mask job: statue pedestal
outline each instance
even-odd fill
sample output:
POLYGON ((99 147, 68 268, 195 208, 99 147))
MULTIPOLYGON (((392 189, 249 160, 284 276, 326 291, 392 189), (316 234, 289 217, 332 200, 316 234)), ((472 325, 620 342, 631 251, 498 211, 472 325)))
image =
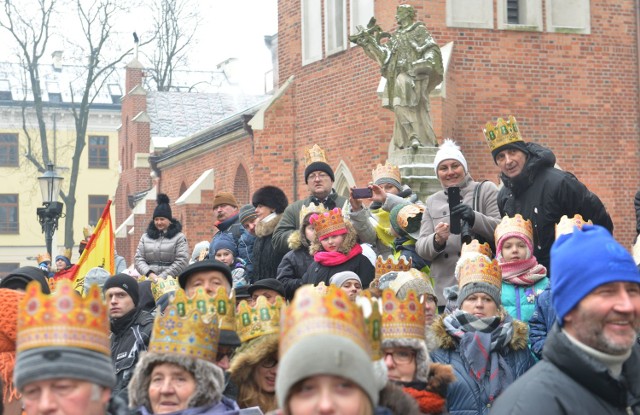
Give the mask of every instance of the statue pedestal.
POLYGON ((391 149, 388 159, 390 163, 398 166, 402 177, 402 183, 411 187, 414 193, 416 193, 423 203, 429 195, 443 189, 436 175, 434 168, 434 161, 438 148, 436 147, 420 147, 415 150, 411 148, 399 149, 391 149))

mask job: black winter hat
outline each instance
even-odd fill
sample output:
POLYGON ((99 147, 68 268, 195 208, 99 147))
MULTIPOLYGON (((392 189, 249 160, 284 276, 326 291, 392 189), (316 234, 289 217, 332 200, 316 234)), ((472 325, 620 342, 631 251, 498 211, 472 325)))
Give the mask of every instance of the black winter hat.
POLYGON ((16 290, 25 290, 28 283, 32 281, 38 281, 41 287, 41 293, 50 294, 50 290, 47 279, 46 273, 40 268, 32 266, 23 266, 12 271, 0 281, 0 288, 6 288, 16 290))
POLYGON ((527 146, 525 142, 523 141, 517 141, 499 147, 493 150, 492 151, 492 155, 495 163, 497 164, 496 158, 499 153, 504 150, 509 149, 514 149, 519 150, 523 152, 527 155, 528 158, 529 154, 529 151, 527 146))
POLYGON ((170 220, 173 218, 171 209, 169 203, 170 201, 167 195, 163 193, 159 193, 157 196, 157 204, 158 204, 153 213, 153 220, 157 217, 161 217, 166 218, 170 220))
POLYGON ((310 174, 316 171, 321 171, 327 173, 330 177, 332 182, 335 182, 334 172, 328 164, 324 162, 317 161, 308 165, 305 169, 305 183, 308 183, 308 178, 310 174))
POLYGON ((182 289, 186 289, 186 284, 188 277, 197 272, 209 270, 214 270, 222 272, 229 283, 229 287, 233 287, 232 275, 230 269, 227 265, 220 261, 209 259, 207 260, 199 261, 195 262, 187 267, 178 277, 179 284, 182 289))
POLYGON ((255 191, 252 197, 252 203, 255 208, 259 204, 273 208, 277 214, 283 213, 288 205, 288 200, 284 192, 280 188, 273 186, 265 186, 255 191))
POLYGON ((132 299, 137 308, 139 301, 139 289, 137 280, 127 274, 121 273, 116 275, 108 277, 103 287, 104 294, 110 288, 115 288, 115 287, 123 289, 132 299))
POLYGON ((275 291, 283 297, 285 297, 285 288, 281 281, 273 278, 265 278, 267 279, 262 279, 255 282, 255 283, 248 287, 248 291, 249 295, 253 295, 254 292, 258 289, 266 289, 275 291))

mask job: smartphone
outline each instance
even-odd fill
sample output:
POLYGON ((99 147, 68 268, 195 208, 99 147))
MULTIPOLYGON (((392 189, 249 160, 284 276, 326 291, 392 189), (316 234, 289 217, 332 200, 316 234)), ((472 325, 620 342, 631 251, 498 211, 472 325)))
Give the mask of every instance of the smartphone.
POLYGON ((372 193, 372 189, 367 187, 365 188, 353 188, 352 191, 352 195, 354 199, 365 199, 372 198, 373 194, 372 193))
MULTIPOLYGON (((462 203, 459 187, 447 187, 447 193, 450 213, 456 205, 457 206, 462 203)), ((459 215, 450 214, 450 234, 461 234, 461 219, 459 215)))

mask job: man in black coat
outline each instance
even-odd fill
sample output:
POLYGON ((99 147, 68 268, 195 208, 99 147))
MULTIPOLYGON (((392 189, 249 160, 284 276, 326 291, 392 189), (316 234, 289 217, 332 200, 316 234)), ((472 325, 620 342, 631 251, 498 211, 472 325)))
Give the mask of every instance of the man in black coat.
POLYGON ((491 415, 511 414, 640 414, 640 346, 636 341, 640 326, 640 274, 630 254, 616 242, 607 230, 597 225, 584 225, 582 230, 575 228, 573 233, 560 236, 551 249, 553 305, 557 313, 557 321, 546 340, 542 360, 510 386, 500 395, 491 411, 491 415))
POLYGON ((555 225, 564 214, 570 217, 580 214, 585 221, 589 220, 613 232, 613 223, 601 200, 572 174, 555 168, 556 158, 551 150, 535 143, 525 143, 520 134, 515 118, 511 116, 507 122, 500 118, 495 127, 491 123, 487 123, 484 133, 489 145, 495 162, 501 170, 501 179, 504 185, 498 195, 498 205, 501 215, 511 217, 519 213, 526 219, 531 220, 534 231, 534 257, 550 271, 549 253, 555 238, 555 225))
POLYGON ((154 318, 152 314, 138 306, 139 302, 138 282, 132 277, 126 274, 118 274, 108 278, 103 286, 103 290, 107 303, 111 329, 111 354, 116 373, 116 385, 113 389, 113 394, 128 403, 128 396, 127 387, 132 376, 137 362, 141 353, 147 350, 152 331, 154 318))

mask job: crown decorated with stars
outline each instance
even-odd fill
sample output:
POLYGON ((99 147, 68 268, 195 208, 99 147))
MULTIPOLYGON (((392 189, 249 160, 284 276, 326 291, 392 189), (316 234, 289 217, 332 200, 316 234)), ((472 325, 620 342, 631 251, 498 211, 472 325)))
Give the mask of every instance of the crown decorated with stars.
POLYGON ((61 279, 56 285, 55 290, 50 295, 41 293, 41 286, 37 281, 33 281, 28 284, 24 296, 20 302, 17 325, 16 351, 20 352, 32 349, 46 347, 66 347, 86 349, 101 353, 107 356, 111 356, 109 335, 110 329, 110 324, 100 288, 95 285, 91 287, 86 297, 82 298, 78 292, 74 290, 72 281, 61 279))
POLYGON ((495 126, 490 122, 487 123, 483 131, 487 142, 491 151, 493 151, 505 145, 516 142, 523 142, 515 117, 510 116, 506 122, 503 118, 498 118, 497 122, 495 126))
POLYGON ((297 341, 309 336, 315 336, 332 335, 346 338, 359 346, 371 356, 371 345, 365 327, 364 317, 357 304, 349 299, 345 291, 333 285, 327 287, 326 293, 322 294, 313 285, 303 285, 296 292, 293 300, 285 310, 281 329, 279 355, 283 356, 297 341))
POLYGON ((218 319, 216 314, 211 312, 210 307, 212 297, 207 295, 200 287, 192 298, 188 298, 184 290, 177 290, 172 302, 167 306, 163 315, 158 314, 155 319, 151 339, 148 347, 149 352, 164 354, 169 353, 200 359, 215 363, 220 332, 218 326, 218 319))
POLYGON ((587 224, 592 225, 593 223, 591 220, 585 221, 579 213, 570 218, 567 215, 563 215, 560 220, 555 226, 555 239, 558 239, 559 236, 572 233, 575 227, 582 229, 583 225, 587 224))
POLYGON ((401 183, 401 176, 400 172, 399 167, 391 164, 387 161, 384 165, 378 164, 375 169, 372 170, 372 180, 375 184, 379 180, 385 178, 389 178, 401 183))
POLYGON ((309 166, 311 164, 315 162, 322 162, 327 163, 326 153, 323 149, 316 144, 315 144, 309 149, 305 150, 305 166, 309 166))
POLYGON ((364 318, 365 327, 371 348, 372 358, 373 361, 379 360, 383 357, 382 350, 382 315, 381 310, 382 306, 380 300, 372 296, 370 291, 363 291, 356 298, 356 304, 359 306, 364 318))
POLYGON ((281 314, 285 306, 283 299, 278 296, 273 304, 270 304, 265 296, 259 296, 254 306, 250 306, 246 300, 241 301, 236 312, 236 330, 240 340, 244 343, 252 339, 265 335, 280 332, 280 322, 281 314))
POLYGON ((481 244, 478 240, 475 239, 468 243, 463 243, 461 249, 461 258, 467 254, 482 254, 490 258, 494 255, 493 254, 490 245, 486 242, 481 244))
MULTIPOLYGON (((164 294, 177 291, 180 287, 179 283, 177 279, 171 276, 167 276, 166 279, 159 278, 151 282, 151 291, 155 301, 157 301, 164 294)), ((138 282, 143 281, 147 279, 146 277, 139 277, 138 282)))
POLYGON ((375 278, 378 279, 383 275, 389 272, 396 271, 394 272, 404 271, 408 271, 412 266, 412 258, 407 259, 405 256, 401 256, 396 260, 392 255, 388 256, 386 260, 380 255, 376 257, 375 268, 375 278))
POLYGON ((502 281, 502 274, 497 260, 488 258, 484 255, 478 255, 459 259, 460 264, 458 277, 459 281, 459 289, 470 283, 477 282, 487 283, 496 287, 501 291, 502 281))
POLYGON ((398 299, 392 289, 388 288, 382 292, 382 334, 383 340, 390 339, 399 339, 414 338, 424 340, 425 332, 425 317, 424 306, 420 303, 419 296, 414 290, 409 290, 405 299, 403 300, 398 299))
POLYGON ((299 222, 302 223, 302 222, 307 215, 311 213, 321 214, 327 212, 327 210, 323 203, 316 205, 313 203, 311 203, 307 206, 302 205, 299 215, 299 222))
POLYGON ((501 222, 497 226, 494 233, 495 241, 497 242, 504 236, 508 234, 518 233, 523 235, 531 241, 533 241, 533 229, 531 221, 523 218, 520 214, 517 214, 513 217, 504 216, 501 222))
POLYGON ((319 214, 315 214, 310 217, 310 222, 314 227, 317 238, 321 240, 329 236, 348 233, 343 216, 340 208, 335 208, 329 211, 319 214))

